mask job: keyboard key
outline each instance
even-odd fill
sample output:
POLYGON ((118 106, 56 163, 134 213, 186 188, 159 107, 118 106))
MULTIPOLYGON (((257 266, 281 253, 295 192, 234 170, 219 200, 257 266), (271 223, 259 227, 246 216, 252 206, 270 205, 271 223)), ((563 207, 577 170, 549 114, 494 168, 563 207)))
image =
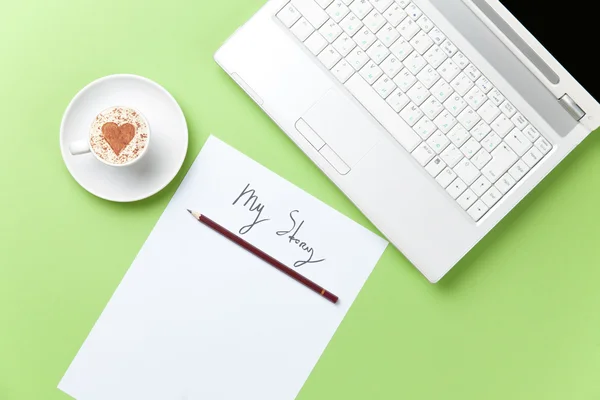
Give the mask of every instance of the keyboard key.
POLYGON ((499 136, 503 138, 514 128, 514 124, 510 121, 511 120, 502 113, 491 125, 491 127, 499 136))
POLYGON ((337 23, 332 20, 327 21, 319 30, 321 34, 329 43, 333 43, 338 37, 342 32, 342 30, 337 23))
POLYGON ((390 47, 400 36, 399 32, 390 24, 388 22, 376 35, 381 42, 387 47, 390 47))
POLYGON ((457 121, 452 115, 449 111, 445 110, 435 119, 435 123, 441 131, 445 134, 447 133, 456 125, 457 121))
POLYGON ((409 42, 403 38, 399 38, 390 48, 390 51, 401 61, 405 60, 413 51, 413 49, 409 42))
POLYGON ((361 78, 359 74, 355 74, 346 82, 345 86, 350 92, 366 109, 407 151, 411 152, 422 141, 417 134, 405 128, 406 126, 398 115, 393 109, 386 105, 385 101, 361 78))
POLYGON ((493 88, 493 86, 489 80, 484 76, 482 76, 477 80, 476 84, 482 92, 486 94, 490 92, 493 88))
POLYGON ((490 160, 491 162, 492 156, 485 149, 481 148, 471 159, 471 161, 475 167, 481 170, 490 160))
POLYGON ((382 16, 380 12, 374 9, 366 16, 363 20, 364 25, 372 31, 375 35, 387 22, 386 19, 382 16))
POLYGON ((340 61, 341 55, 329 44, 318 56, 318 58, 327 69, 330 69, 340 61))
POLYGON ((488 135, 482 141, 481 143, 483 148, 487 151, 489 152, 493 151, 496 147, 502 143, 502 139, 495 133, 492 133, 488 135))
POLYGON ((467 159, 471 159, 482 147, 482 145, 477 141, 473 138, 470 138, 460 149, 461 151, 467 159))
POLYGON ((467 210, 474 204, 477 199, 477 197, 474 192, 470 189, 466 189, 463 193, 457 200, 458 204, 466 211, 467 210))
POLYGON ((451 83, 451 85, 456 92, 461 96, 465 96, 474 85, 474 83, 467 77, 468 76, 461 71, 451 83))
POLYGON ((384 74, 377 64, 372 61, 370 61, 360 70, 360 74, 368 84, 372 85, 384 74))
POLYGON ((390 78, 383 74, 373 86, 377 93, 384 99, 386 99, 397 87, 390 78))
POLYGON ((347 34, 352 37, 363 27, 363 23, 357 16, 350 12, 339 24, 343 31, 347 34))
POLYGON ((405 18, 398 26, 397 28, 400 33, 406 40, 410 40, 420 31, 420 27, 416 23, 416 22, 409 18, 405 18))
POLYGON ((385 100, 393 109, 397 113, 399 113, 410 101, 407 95, 399 89, 397 89, 385 100))
POLYGON ((481 196, 489 189, 490 189, 492 185, 488 179, 483 176, 481 176, 472 184, 471 188, 476 195, 480 197, 481 196))
POLYGON ((446 59, 438 69, 437 69, 439 73, 447 82, 451 82, 454 78, 456 78, 460 72, 460 68, 450 59, 446 59))
POLYGON ((498 89, 494 88, 488 95, 488 96, 493 102, 496 106, 500 106, 505 100, 504 96, 502 95, 498 89))
POLYGON ((456 93, 449 97, 444 104, 446 108, 452 115, 456 117, 467 107, 467 103, 463 99, 463 98, 456 93))
POLYGON ((456 178, 447 188, 447 191, 453 199, 457 199, 467 188, 467 186, 460 178, 456 178))
POLYGON ((371 1, 373 5, 378 11, 382 13, 386 10, 392 5, 393 1, 394 0, 371 0, 371 1))
POLYGON ((430 96, 430 92, 427 89, 421 82, 417 82, 407 93, 407 94, 412 101, 419 106, 430 96))
POLYGON ((487 136, 490 131, 491 133, 491 127, 484 122, 486 121, 480 120, 470 131, 472 137, 479 141, 481 141, 487 136))
POLYGON ((486 214, 489 209, 481 200, 477 200, 473 206, 468 210, 468 214, 472 217, 474 221, 478 221, 486 214))
POLYGON ((543 154, 535 147, 532 147, 523 157, 524 162, 531 168, 532 168, 543 158, 543 154))
POLYGON ((468 131, 461 125, 457 124, 447 135, 450 141, 456 146, 460 148, 462 146, 469 140, 470 136, 468 131))
POLYGON ((427 141, 428 145, 437 153, 435 154, 441 154, 444 149, 450 144, 450 140, 442 133, 438 129, 427 141))
POLYGON ((349 64, 347 60, 343 59, 335 65, 331 70, 333 74, 341 83, 345 83, 355 72, 353 68, 349 64))
POLYGON ((423 57, 416 52, 413 51, 404 61, 404 64, 413 75, 417 74, 424 68, 427 63, 423 57))
POLYGON ((545 155, 552 149, 552 146, 545 138, 541 137, 535 142, 535 146, 545 155))
POLYGON ((518 113, 512 117, 511 120, 515 125, 518 129, 522 130, 528 125, 528 121, 527 120, 522 114, 518 113))
POLYGON ((324 39, 320 33, 314 32, 304 43, 307 48, 316 56, 328 45, 328 42, 324 39))
POLYGON ((436 27, 434 27, 429 33, 430 36, 433 40, 436 45, 441 45, 446 39, 445 35, 436 27))
POLYGON ((505 194, 513 188, 516 183, 516 182, 508 173, 504 175, 496 182, 495 186, 501 193, 505 194))
POLYGON ((412 74, 405 67, 394 79, 394 83, 404 92, 408 92, 409 89, 417 82, 417 78, 412 74))
POLYGON ((487 100, 485 93, 483 93, 479 87, 475 86, 466 94, 465 100, 469 105, 469 106, 475 110, 478 110, 487 100))
POLYGON ((473 64, 469 64, 464 70, 464 71, 470 79, 474 82, 478 80, 481 75, 481 73, 473 64))
POLYGON ((486 178, 492 182, 498 181, 518 159, 518 157, 507 144, 503 143, 496 148, 492 153, 492 159, 481 171, 486 178))
POLYGON ((314 29, 310 23, 303 17, 296 22, 290 30, 299 40, 304 42, 314 31, 314 29))
POLYGON ((446 39, 442 44, 440 47, 445 52, 448 57, 452 57, 459 51, 456 47, 450 40, 446 39))
POLYGON ((356 46, 346 57, 346 59, 353 68, 358 71, 364 67, 369 60, 368 56, 363 50, 356 46))
POLYGON ((513 129, 504 139, 505 141, 513 150, 516 153, 521 157, 531 148, 533 144, 524 136, 522 132, 517 129, 513 129))
POLYGON ((457 118, 460 123, 466 128, 464 129, 470 130, 480 121, 480 117, 474 110, 468 107, 461 112, 457 118))
POLYGON ((451 168, 447 167, 436 177, 436 181, 445 189, 457 178, 457 176, 451 168))
POLYGON ((486 101, 479 109, 478 112, 481 117, 487 124, 491 124, 501 113, 500 109, 490 101, 486 101))
POLYGON ((412 20, 416 21, 421 17, 422 13, 422 12, 414 3, 410 3, 405 9, 408 15, 412 20))
POLYGON ((407 14, 398 4, 394 4, 386 10, 383 14, 386 19, 392 26, 397 27, 407 16, 407 14))
POLYGON ((417 20, 417 23, 424 32, 428 33, 434 28, 434 24, 433 23, 427 16, 423 15, 417 20))
POLYGON ((447 58, 447 56, 438 46, 434 45, 425 53, 424 57, 429 64, 434 68, 438 68, 447 58))
POLYGON ((321 27, 329 18, 326 12, 313 0, 292 0, 292 4, 299 12, 303 16, 317 29, 321 27))
POLYGON ((451 144, 442 152, 441 157, 448 166, 452 168, 462 159, 464 158, 462 153, 457 147, 451 144))
POLYGON ((432 96, 431 96, 421 105, 421 109, 429 119, 435 119, 444 109, 443 105, 432 96))
POLYGON ((505 115, 509 118, 511 118, 517 113, 516 109, 510 102, 506 101, 505 101, 500 105, 500 109, 503 113, 505 115))
POLYGON ((437 100, 443 103, 452 95, 453 91, 452 87, 447 82, 443 80, 439 80, 431 89, 432 95, 436 97, 437 100))
POLYGON ((535 142, 540 136, 540 134, 533 126, 529 124, 523 131, 525 135, 531 142, 535 142))
POLYGON ((387 57, 390 53, 387 47, 384 46, 380 41, 376 41, 367 51, 368 56, 376 63, 379 64, 383 62, 387 57))
POLYGON ((509 169, 509 173, 514 180, 518 182, 519 181, 525 176, 530 169, 530 168, 523 160, 519 160, 509 169))
POLYGON ((433 44, 433 40, 423 31, 418 32, 410 41, 410 43, 417 52, 422 55, 426 53, 433 44))
POLYGON ((295 7, 290 3, 285 6, 282 10, 277 13, 277 16, 282 23, 288 28, 294 25, 301 17, 301 15, 295 7))
POLYGON ((409 126, 413 127, 421 118, 423 115, 423 113, 418 106, 413 103, 409 103, 399 114, 409 126))
POLYGON ((362 50, 366 50, 377 40, 375 35, 367 28, 362 28, 353 38, 357 44, 362 50))
POLYGON ((429 90, 440 78, 440 76, 435 69, 431 66, 427 66, 417 75, 417 79, 429 90))
POLYGON ((501 192, 497 189, 495 187, 491 187, 481 198, 482 201, 490 208, 494 206, 502 197, 503 196, 501 192))
POLYGON ((329 16, 337 23, 341 22, 344 17, 350 12, 349 8, 340 0, 335 0, 326 10, 329 16))
POLYGON ((355 0, 350 6, 350 10, 361 20, 365 18, 373 8, 369 1, 365 0, 355 0))
POLYGON ((422 166, 427 165, 435 156, 434 151, 424 142, 417 146, 417 147, 412 153, 413 156, 418 163, 422 166))
POLYGON ((437 129, 437 128, 430 119, 426 117, 422 117, 414 126, 413 129, 423 140, 427 140, 437 129))
POLYGON ((465 69, 469 63, 469 61, 464 54, 459 51, 452 58, 455 63, 461 68, 461 70, 465 69))
POLYGON ((345 58, 350 52, 352 50, 356 47, 356 43, 344 32, 333 42, 333 47, 345 58))
POLYGON ((380 66, 385 74, 391 78, 394 78, 403 68, 402 63, 392 54, 386 58, 380 66))
POLYGON ((434 178, 435 178, 446 168, 446 164, 438 157, 435 157, 434 159, 427 164, 426 168, 425 168, 430 175, 434 178))

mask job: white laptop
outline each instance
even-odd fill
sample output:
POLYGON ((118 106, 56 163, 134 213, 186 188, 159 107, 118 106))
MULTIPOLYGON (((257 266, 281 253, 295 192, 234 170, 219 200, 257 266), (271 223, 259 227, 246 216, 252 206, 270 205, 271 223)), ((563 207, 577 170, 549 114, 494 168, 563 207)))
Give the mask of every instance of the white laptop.
POLYGON ((593 96, 600 97, 600 77, 587 68, 597 44, 593 38, 595 22, 585 11, 571 6, 558 8, 541 1, 499 0, 271 0, 221 47, 215 55, 216 61, 431 282, 437 282, 587 136, 600 125, 600 105, 593 96), (577 16, 564 16, 571 9, 577 16))

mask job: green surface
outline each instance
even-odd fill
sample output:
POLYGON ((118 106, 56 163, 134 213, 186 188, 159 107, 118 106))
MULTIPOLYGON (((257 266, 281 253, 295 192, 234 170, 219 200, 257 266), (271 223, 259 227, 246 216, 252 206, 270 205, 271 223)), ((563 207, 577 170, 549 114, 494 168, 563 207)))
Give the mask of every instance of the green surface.
MULTIPOLYGON (((66 400, 56 386, 209 134, 213 133, 358 222, 373 229, 367 220, 213 62, 212 55, 219 45, 263 4, 264 0, 180 0, 153 2, 138 0, 86 0, 20 1, 0 0, 0 112, 2 116, 0 170, 0 400, 66 400), (115 204, 99 200, 80 188, 65 169, 58 147, 59 126, 64 109, 78 90, 94 79, 114 73, 132 73, 146 76, 165 86, 180 102, 190 126, 190 146, 184 170, 173 184, 157 196, 136 204, 115 204)), ((438 285, 429 285, 396 249, 389 247, 302 390, 298 400, 337 399, 359 400, 370 399, 600 399, 600 255, 600 134, 590 137, 438 285)))

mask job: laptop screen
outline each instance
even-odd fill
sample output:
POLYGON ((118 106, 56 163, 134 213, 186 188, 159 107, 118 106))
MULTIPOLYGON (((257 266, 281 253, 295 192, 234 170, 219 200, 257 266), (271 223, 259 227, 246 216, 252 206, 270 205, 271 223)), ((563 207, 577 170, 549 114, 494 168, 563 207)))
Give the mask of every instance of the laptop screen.
POLYGON ((600 31, 597 24, 598 18, 596 13, 590 10, 585 10, 580 7, 556 6, 551 2, 536 0, 499 0, 503 4, 586 89, 596 100, 600 101, 600 81, 598 71, 600 66, 595 63, 593 55, 599 50, 600 31))

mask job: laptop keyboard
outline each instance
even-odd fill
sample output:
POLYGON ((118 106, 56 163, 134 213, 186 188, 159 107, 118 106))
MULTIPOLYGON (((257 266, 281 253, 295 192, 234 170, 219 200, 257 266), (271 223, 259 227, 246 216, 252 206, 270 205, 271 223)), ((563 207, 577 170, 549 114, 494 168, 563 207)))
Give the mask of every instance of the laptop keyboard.
POLYGON ((552 146, 503 95, 414 3, 404 0, 292 0, 277 13, 277 17, 304 45, 349 91, 367 110, 415 159, 475 221, 479 220, 551 151, 552 146))

